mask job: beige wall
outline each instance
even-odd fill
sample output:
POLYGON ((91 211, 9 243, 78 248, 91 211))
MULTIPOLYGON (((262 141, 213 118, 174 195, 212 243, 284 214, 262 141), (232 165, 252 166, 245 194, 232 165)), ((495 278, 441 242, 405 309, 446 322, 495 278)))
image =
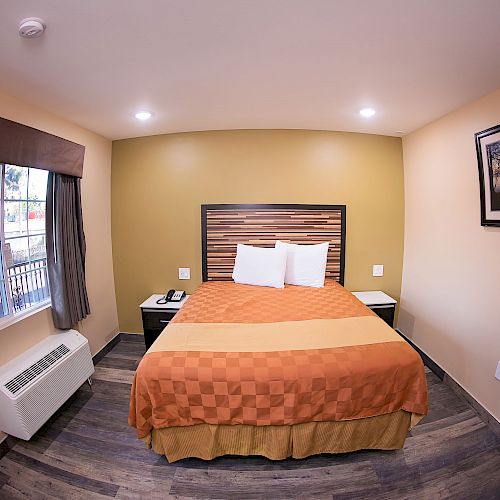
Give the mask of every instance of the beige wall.
POLYGON ((121 331, 140 332, 142 328, 138 306, 149 294, 162 292, 170 288, 181 288, 191 292, 201 281, 200 205, 204 203, 310 203, 347 205, 347 231, 346 286, 350 289, 382 289, 399 299, 403 248, 403 179, 401 142, 400 138, 358 134, 309 131, 249 130, 175 134, 117 141, 113 142, 112 195, 112 225, 115 279, 121 331), (177 267, 191 267, 192 277, 191 281, 177 281, 177 267), (371 264, 385 264, 385 276, 377 279, 371 276, 371 264))
MULTIPOLYGON (((118 325, 114 289, 111 241, 110 189, 111 175, 111 141, 74 125, 55 116, 46 111, 0 93, 0 116, 43 130, 86 146, 82 186, 82 201, 87 248, 86 267, 88 292, 92 314, 80 324, 79 329, 89 340, 92 352, 97 352, 118 330, 118 325)), ((50 309, 46 309, 5 329, 0 330, 0 364, 19 354, 54 331, 50 309)))
POLYGON ((478 175, 474 138, 474 133, 498 124, 500 120, 500 90, 454 112, 404 138, 405 190, 406 210, 405 231, 405 249, 401 307, 399 319, 400 328, 494 415, 500 419, 500 382, 493 377, 500 357, 500 321, 499 317, 500 295, 500 228, 485 228, 480 226, 480 213, 478 175))

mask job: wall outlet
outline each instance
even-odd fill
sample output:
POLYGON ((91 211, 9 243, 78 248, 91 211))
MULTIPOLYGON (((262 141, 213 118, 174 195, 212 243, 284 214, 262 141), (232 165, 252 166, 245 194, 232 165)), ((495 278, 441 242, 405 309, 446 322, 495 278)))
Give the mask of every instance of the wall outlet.
POLYGON ((178 268, 178 274, 179 280, 189 280, 190 278, 190 268, 178 268))
POLYGON ((384 274, 384 266, 382 265, 373 265, 373 269, 372 274, 374 277, 382 277, 384 274))
POLYGON ((497 365, 495 376, 496 379, 499 380, 500 380, 500 360, 497 365))

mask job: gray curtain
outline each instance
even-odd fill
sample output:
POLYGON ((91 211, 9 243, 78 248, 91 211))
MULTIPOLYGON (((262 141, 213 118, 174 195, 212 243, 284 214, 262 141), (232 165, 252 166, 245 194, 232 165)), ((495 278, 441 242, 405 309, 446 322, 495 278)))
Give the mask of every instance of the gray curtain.
POLYGON ((52 306, 52 313, 55 326, 60 329, 70 329, 79 321, 87 316, 90 312, 85 280, 85 257, 86 249, 81 206, 80 179, 76 177, 57 173, 49 172, 48 179, 46 209, 47 264, 52 306))

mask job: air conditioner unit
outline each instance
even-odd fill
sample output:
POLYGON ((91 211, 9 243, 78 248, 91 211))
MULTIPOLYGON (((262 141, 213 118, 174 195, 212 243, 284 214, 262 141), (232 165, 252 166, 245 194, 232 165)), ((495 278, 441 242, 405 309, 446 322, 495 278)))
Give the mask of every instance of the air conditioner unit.
POLYGON ((94 369, 88 340, 74 329, 69 331, 51 335, 13 360, 0 367, 0 430, 22 439, 29 440, 35 433, 50 417, 92 374, 94 369))

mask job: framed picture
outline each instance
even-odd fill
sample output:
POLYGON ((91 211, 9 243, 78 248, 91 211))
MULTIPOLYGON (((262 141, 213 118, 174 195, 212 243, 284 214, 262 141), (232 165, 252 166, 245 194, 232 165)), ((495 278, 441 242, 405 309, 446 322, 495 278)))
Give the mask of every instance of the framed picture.
POLYGON ((496 126, 475 134, 476 147, 479 173, 481 212, 481 226, 500 226, 500 125, 496 126))

